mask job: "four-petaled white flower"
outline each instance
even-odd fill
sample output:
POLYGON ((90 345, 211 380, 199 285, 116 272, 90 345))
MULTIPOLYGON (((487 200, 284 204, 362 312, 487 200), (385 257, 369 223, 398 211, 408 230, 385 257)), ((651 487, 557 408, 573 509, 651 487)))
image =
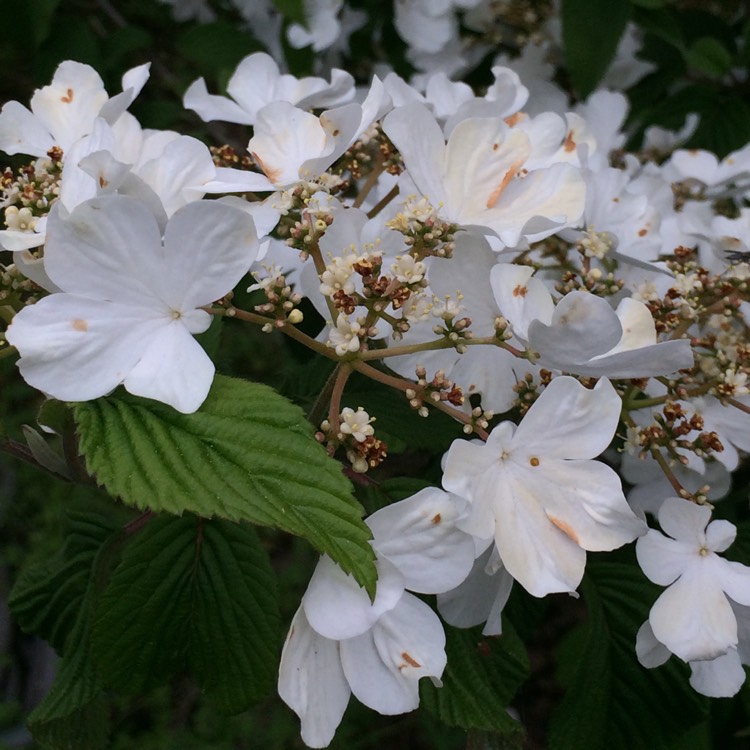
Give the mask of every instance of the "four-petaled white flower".
POLYGON ((342 717, 351 693, 366 705, 384 715, 400 714, 417 708, 419 701, 418 681, 424 675, 438 682, 446 663, 444 631, 439 619, 429 606, 405 590, 421 593, 438 593, 454 588, 469 574, 474 558, 474 541, 455 525, 463 508, 461 502, 438 489, 428 488, 409 498, 381 509, 366 520, 373 533, 373 546, 377 554, 378 582, 374 601, 328 557, 321 558, 292 623, 281 657, 278 688, 281 698, 300 716, 302 738, 311 748, 328 746, 342 717))
POLYGON ((200 78, 193 82, 184 95, 184 104, 187 109, 193 110, 205 121, 218 120, 254 126, 259 109, 273 102, 288 102, 303 110, 312 108, 323 109, 345 104, 354 97, 354 80, 350 74, 337 68, 332 69, 330 83, 321 78, 309 77, 299 79, 289 74, 281 74, 277 62, 267 53, 257 52, 244 58, 228 81, 227 90, 231 98, 209 94, 204 79, 200 78))
POLYGON ((582 581, 587 551, 613 550, 646 532, 646 524, 632 513, 623 494, 620 479, 610 467, 593 459, 608 447, 618 424, 621 402, 610 382, 602 378, 591 391, 570 377, 554 378, 517 427, 511 422, 503 422, 490 433, 486 445, 457 439, 444 458, 443 488, 471 502, 471 513, 459 526, 480 539, 494 538, 501 560, 508 572, 532 594, 540 597, 553 592, 573 592, 582 581))
POLYGON ((710 522, 711 509, 674 497, 665 500, 659 511, 658 519, 664 533, 652 529, 635 544, 638 561, 648 579, 667 588, 660 596, 650 610, 648 622, 656 639, 684 661, 713 659, 738 646, 737 618, 732 608, 732 602, 747 606, 750 602, 750 568, 739 563, 725 560, 717 554, 726 550, 735 540, 736 527, 728 521, 718 520, 710 522))
POLYGON ((50 278, 61 290, 18 312, 7 331, 7 340, 20 351, 19 369, 27 383, 63 401, 84 401, 103 396, 120 384, 133 394, 162 401, 185 413, 195 412, 205 399, 213 381, 214 365, 192 334, 204 332, 212 318, 202 307, 226 295, 246 273, 259 251, 253 220, 244 212, 217 202, 197 202, 177 211, 168 223, 163 238, 156 219, 142 203, 131 197, 101 195, 78 206, 67 220, 54 211, 48 222, 45 267, 50 278))

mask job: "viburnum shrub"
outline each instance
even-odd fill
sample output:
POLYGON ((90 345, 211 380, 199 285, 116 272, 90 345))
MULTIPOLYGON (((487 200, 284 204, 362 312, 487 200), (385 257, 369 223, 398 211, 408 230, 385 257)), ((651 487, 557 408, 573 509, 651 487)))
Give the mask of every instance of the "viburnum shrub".
MULTIPOLYGON (((747 496, 724 498, 750 447, 750 179, 750 145, 719 158, 709 151, 679 148, 689 132, 652 131, 639 145, 626 142, 627 99, 616 90, 600 88, 576 105, 539 69, 498 60, 489 85, 477 90, 428 68, 410 84, 394 72, 372 75, 365 87, 336 67, 324 77, 293 77, 264 51, 243 57, 221 97, 200 78, 187 89, 183 103, 203 120, 242 128, 243 148, 142 126, 128 110, 150 77, 148 64, 126 71, 120 92, 110 96, 94 67, 68 59, 26 105, 10 100, 0 112, 0 149, 17 164, 2 173, 2 357, 17 363, 17 378, 42 394, 37 427, 4 437, 3 448, 68 484, 100 487, 111 499, 70 510, 58 552, 25 566, 12 589, 9 606, 20 627, 49 641, 61 656, 54 686, 27 720, 38 743, 55 748, 102 748, 117 696, 139 695, 186 674, 221 712, 238 714, 275 691, 299 717, 304 744, 324 748, 332 742, 352 696, 377 713, 396 716, 423 705, 443 723, 520 748, 527 726, 529 662, 523 641, 536 653, 539 628, 561 614, 572 618, 558 652, 565 695, 549 727, 550 748, 671 747, 709 715, 708 697, 729 698, 741 691, 750 659, 750 569, 747 565, 747 496), (297 565, 307 585, 290 608, 277 594, 277 579, 297 565), (286 535, 302 536, 322 557, 296 556, 286 535)), ((416 61, 431 53, 412 32, 425 3, 403 3, 395 22, 416 61)), ((289 43, 325 45, 323 30, 290 26, 289 43)))

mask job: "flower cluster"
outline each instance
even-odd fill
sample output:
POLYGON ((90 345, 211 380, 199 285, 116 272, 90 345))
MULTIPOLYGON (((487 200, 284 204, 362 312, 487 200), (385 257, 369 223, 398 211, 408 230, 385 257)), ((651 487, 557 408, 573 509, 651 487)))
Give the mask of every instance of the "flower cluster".
MULTIPOLYGON (((387 462, 385 442, 375 435, 376 405, 349 407, 346 386, 353 372, 396 390, 422 418, 439 409, 462 425, 467 438, 454 441, 442 460, 442 484, 377 511, 368 518, 379 577, 373 600, 327 556, 319 562, 289 632, 281 661, 278 693, 301 718, 303 741, 315 748, 330 743, 351 695, 384 715, 410 711, 419 703, 418 680, 424 676, 438 683, 446 665, 444 625, 432 607, 414 594, 436 595, 442 619, 458 628, 484 624, 484 633, 497 635, 513 580, 533 597, 577 592, 589 552, 607 552, 633 542, 645 576, 666 588, 637 637, 637 654, 647 667, 675 655, 693 667, 692 686, 708 695, 736 694, 750 659, 750 576, 745 566, 720 559, 737 530, 711 514, 750 445, 749 322, 750 146, 719 161, 710 153, 672 148, 655 159, 623 152, 626 100, 603 89, 575 108, 553 96, 537 100, 512 67, 495 65, 492 84, 481 95, 436 73, 411 85, 392 73, 356 92, 352 75, 334 68, 329 78, 294 78, 263 52, 243 59, 221 97, 199 79, 185 93, 184 105, 205 121, 231 122, 248 129, 246 154, 173 132, 145 130, 127 110, 149 75, 147 65, 125 73, 122 93, 110 97, 90 66, 66 61, 26 107, 11 101, 0 112, 0 151, 31 158, 23 168, 2 173, 0 246, 13 256, 0 281, 7 343, 18 351, 21 377, 48 396, 73 403, 105 397, 119 386, 188 415, 202 409, 216 366, 196 338, 220 315, 289 336, 335 366, 311 413, 319 440, 359 476, 387 462), (306 299, 325 322, 317 332, 301 326, 306 299), (248 290, 262 300, 249 311, 235 305, 235 290, 248 290)), ((399 2, 396 24, 419 60, 454 48, 456 9, 488 31, 480 2, 432 3, 399 2), (427 49, 417 29, 437 28, 427 49)), ((322 17, 289 37, 318 45, 330 26, 322 17)))

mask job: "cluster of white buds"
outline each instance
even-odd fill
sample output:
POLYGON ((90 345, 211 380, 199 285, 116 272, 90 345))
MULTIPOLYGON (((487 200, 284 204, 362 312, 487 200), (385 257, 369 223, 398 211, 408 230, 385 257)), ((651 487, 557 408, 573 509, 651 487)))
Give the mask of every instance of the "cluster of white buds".
POLYGON ((262 290, 265 294, 267 301, 255 306, 255 310, 261 314, 274 316, 278 322, 288 321, 293 324, 299 324, 303 319, 303 314, 297 307, 302 300, 302 296, 294 291, 287 282, 285 276, 277 266, 264 266, 267 275, 261 278, 259 272, 252 273, 258 282, 248 287, 248 292, 262 290))
POLYGON ((387 457, 387 445, 376 437, 372 423, 376 419, 361 407, 357 407, 356 411, 349 407, 344 407, 337 418, 335 427, 328 419, 321 422, 320 431, 316 433, 316 439, 320 442, 325 444, 330 455, 334 455, 339 448, 343 449, 353 471, 357 473, 366 473, 369 469, 377 467, 387 457))
POLYGON ((386 224, 389 228, 397 230, 405 236, 406 243, 411 247, 415 258, 420 259, 430 256, 434 256, 442 258, 451 258, 455 249, 455 233, 458 228, 454 223, 444 221, 438 216, 439 206, 437 210, 427 198, 410 195, 402 205, 402 209, 386 224))

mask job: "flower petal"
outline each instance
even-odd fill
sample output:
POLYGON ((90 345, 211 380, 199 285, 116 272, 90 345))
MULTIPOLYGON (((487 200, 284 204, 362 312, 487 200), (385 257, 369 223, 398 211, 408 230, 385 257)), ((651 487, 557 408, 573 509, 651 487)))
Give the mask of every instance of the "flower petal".
POLYGON ((533 479, 527 471, 519 471, 514 465, 508 465, 504 471, 495 477, 496 485, 494 497, 486 499, 492 503, 495 519, 495 538, 499 554, 506 569, 533 596, 541 597, 553 592, 573 592, 581 581, 585 566, 586 554, 573 537, 571 531, 548 517, 537 494, 533 479))
POLYGON ((695 547, 696 551, 706 543, 705 531, 711 517, 711 509, 706 506, 700 506, 692 502, 675 497, 666 499, 660 509, 658 516, 659 523, 663 531, 674 539, 687 543, 695 547))
POLYGON ((164 264, 160 286, 161 296, 177 309, 184 311, 208 304, 230 292, 248 270, 258 254, 259 245, 252 217, 246 212, 224 203, 213 201, 199 201, 184 207, 176 212, 167 225, 164 237, 164 264))
POLYGON ((31 100, 31 109, 53 136, 55 144, 62 148, 63 152, 67 152, 71 145, 81 137, 90 133, 95 119, 108 98, 102 79, 92 66, 69 60, 61 63, 57 68, 51 83, 35 92, 31 100))
POLYGON ((591 551, 608 551, 617 548, 648 532, 646 524, 633 513, 623 494, 621 480, 614 470, 602 463, 590 460, 566 461, 541 457, 538 466, 529 470, 529 486, 533 480, 534 492, 550 520, 575 540, 583 549, 591 551))
POLYGON ((215 371, 213 363, 200 345, 190 333, 183 322, 165 319, 157 323, 149 334, 147 345, 137 363, 123 381, 125 388, 132 394, 154 399, 172 406, 181 413, 193 413, 198 409, 208 395, 215 371))
POLYGON ((694 661, 690 663, 691 671, 689 683, 697 692, 708 697, 721 698, 728 698, 737 694, 744 683, 746 677, 737 649, 730 649, 724 654, 710 660, 694 661))
POLYGON ((300 717, 302 739, 308 747, 319 748, 326 747, 332 740, 348 704, 351 692, 343 672, 339 655, 338 642, 322 637, 310 626, 305 617, 304 610, 300 607, 294 617, 282 651, 278 683, 279 696, 300 717))
POLYGON ((549 326, 540 321, 533 321, 528 328, 530 346, 541 355, 544 362, 551 362, 549 366, 564 370, 571 361, 580 362, 605 353, 615 347, 622 337, 622 327, 619 319, 607 301, 588 292, 573 291, 565 295, 557 305, 549 326), (562 366, 558 367, 558 360, 562 366))
POLYGON ((47 224, 47 241, 45 249, 45 268, 52 281, 67 292, 96 299, 121 302, 131 305, 154 306, 154 295, 151 289, 151 280, 160 278, 164 272, 158 260, 161 247, 161 233, 155 218, 145 206, 133 198, 117 195, 101 195, 77 206, 67 219, 63 219, 61 212, 53 209, 47 224))
POLYGON ((204 78, 199 78, 190 85, 183 97, 183 104, 185 108, 196 112, 204 122, 218 120, 246 125, 253 125, 255 118, 255 112, 248 112, 226 96, 209 95, 204 78))
POLYGON ((371 602, 365 590, 358 585, 352 576, 347 574, 327 556, 323 556, 318 563, 302 600, 308 622, 321 635, 336 640, 358 636, 370 629, 380 616, 397 604, 404 592, 402 576, 394 566, 384 559, 376 560, 378 579, 375 601, 371 602))
POLYGON ((486 623, 482 631, 484 635, 500 635, 502 631, 502 623, 501 614, 512 589, 513 579, 501 564, 498 569, 490 573, 486 568, 491 557, 497 554, 494 542, 488 550, 478 557, 471 572, 464 582, 451 591, 437 595, 438 609, 443 619, 455 627, 466 628, 475 626, 481 623, 486 623))
POLYGON ((655 637, 675 654, 685 661, 712 659, 737 646, 738 638, 736 618, 717 578, 714 565, 700 564, 691 567, 673 584, 661 594, 651 609, 649 618, 655 637))
POLYGON ((664 664, 672 655, 668 648, 659 642, 655 637, 648 619, 639 629, 636 639, 636 654, 639 661, 644 667, 653 668, 664 664))
POLYGON ((563 376, 553 379, 524 417, 514 435, 512 442, 512 451, 520 450, 526 455, 533 455, 553 458, 588 459, 596 457, 609 446, 618 425, 622 402, 607 379, 600 380, 593 390, 586 389, 574 378, 563 376))
POLYGON ((105 395, 122 382, 134 366, 147 346, 154 323, 148 310, 59 293, 51 295, 24 309, 15 316, 7 332, 7 340, 20 351, 19 370, 28 384, 58 399, 66 401, 85 401, 105 395))
POLYGON ((39 157, 45 156, 50 149, 55 145, 55 141, 47 129, 33 113, 18 102, 10 101, 5 104, 0 112, 0 150, 9 155, 20 154, 26 154, 39 157))
POLYGON ((413 103, 394 110, 387 115, 383 123, 383 130, 399 150, 404 160, 408 173, 417 187, 429 200, 435 206, 445 202, 446 196, 442 178, 443 165, 445 156, 445 140, 441 129, 434 117, 423 104, 413 103))
POLYGON ((636 541, 636 554, 638 562, 645 575, 653 582, 663 586, 671 585, 695 560, 698 554, 698 548, 693 545, 666 537, 657 530, 651 529, 636 541))
POLYGON ((426 488, 408 498, 381 509, 369 517, 366 522, 374 534, 373 545, 379 556, 387 558, 403 574, 405 587, 418 593, 438 593, 454 588, 468 575, 474 560, 474 543, 472 537, 457 528, 455 524, 462 510, 460 501, 437 488, 426 488))
POLYGON ((417 708, 419 704, 418 680, 424 676, 440 677, 446 665, 445 636, 440 620, 428 606, 407 592, 395 607, 381 617, 371 630, 358 637, 342 641, 340 645, 341 660, 344 672, 355 697, 369 707, 385 715, 401 714, 417 708))

